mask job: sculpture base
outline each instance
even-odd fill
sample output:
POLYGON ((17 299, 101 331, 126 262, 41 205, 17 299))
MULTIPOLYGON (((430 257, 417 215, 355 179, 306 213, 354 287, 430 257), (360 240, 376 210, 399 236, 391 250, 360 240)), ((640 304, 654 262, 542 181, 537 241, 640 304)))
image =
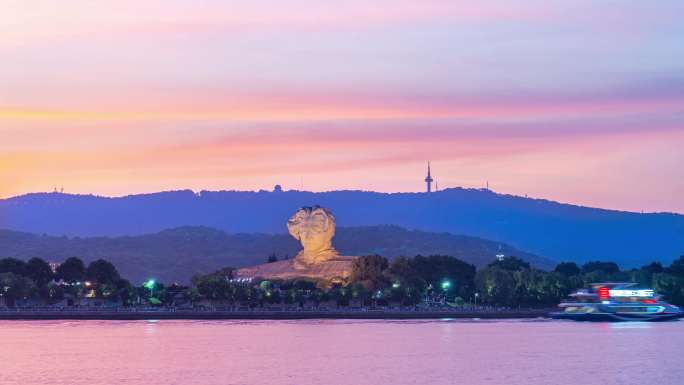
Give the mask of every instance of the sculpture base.
POLYGON ((295 259, 286 260, 270 263, 239 269, 235 274, 237 278, 252 278, 275 279, 289 280, 298 279, 307 279, 323 281, 329 285, 336 283, 344 284, 348 282, 352 272, 352 263, 355 257, 350 257, 340 256, 328 261, 305 266, 295 265, 295 259))

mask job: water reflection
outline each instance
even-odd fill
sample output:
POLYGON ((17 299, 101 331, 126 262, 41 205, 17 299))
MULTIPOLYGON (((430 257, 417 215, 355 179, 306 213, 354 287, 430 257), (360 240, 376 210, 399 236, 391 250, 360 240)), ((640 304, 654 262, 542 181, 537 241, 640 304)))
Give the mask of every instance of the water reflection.
POLYGON ((532 385, 536 384, 577 385, 579 379, 592 379, 583 383, 637 385, 656 383, 663 385, 680 384, 684 374, 680 359, 684 342, 684 322, 599 324, 541 320, 444 320, 383 321, 379 320, 226 321, 166 321, 0 322, 0 385, 66 384, 71 385, 112 384, 257 385, 309 384, 344 385, 400 385, 417 384, 532 385))
POLYGON ((611 329, 650 329, 654 327, 654 323, 652 322, 617 322, 615 323, 611 323, 607 325, 609 325, 611 329))

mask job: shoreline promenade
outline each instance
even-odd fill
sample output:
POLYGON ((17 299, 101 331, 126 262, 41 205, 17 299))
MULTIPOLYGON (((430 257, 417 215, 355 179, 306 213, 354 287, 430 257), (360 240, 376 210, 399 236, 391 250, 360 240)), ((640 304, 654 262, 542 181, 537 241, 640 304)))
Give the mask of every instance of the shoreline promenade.
POLYGON ((171 309, 157 310, 123 309, 99 310, 22 310, 8 309, 0 311, 0 320, 286 320, 309 319, 449 319, 515 319, 548 318, 550 310, 514 310, 492 311, 461 311, 439 310, 270 310, 175 310, 171 309))

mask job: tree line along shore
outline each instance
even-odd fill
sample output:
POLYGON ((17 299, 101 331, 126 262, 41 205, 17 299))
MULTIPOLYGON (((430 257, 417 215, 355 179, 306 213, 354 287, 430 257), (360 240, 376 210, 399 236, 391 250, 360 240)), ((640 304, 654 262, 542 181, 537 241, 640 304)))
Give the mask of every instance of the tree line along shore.
MULTIPOLYGON (((247 311, 275 309, 368 309, 482 311, 510 311, 516 309, 547 309, 554 306, 574 290, 595 282, 616 281, 637 283, 642 286, 654 288, 669 302, 684 307, 684 255, 668 266, 654 262, 637 269, 622 270, 613 262, 590 262, 579 266, 572 262, 559 263, 551 272, 535 269, 522 259, 512 256, 497 259, 481 269, 454 257, 439 255, 396 258, 390 261, 379 255, 363 256, 354 261, 352 275, 348 283, 332 285, 303 279, 287 281, 258 279, 246 280, 233 278, 234 268, 227 267, 209 274, 193 275, 189 285, 159 282, 152 278, 136 285, 120 276, 115 265, 101 258, 86 265, 81 259, 72 256, 59 265, 51 265, 38 257, 25 261, 12 258, 0 259, 0 309, 157 309, 247 311)), ((277 259, 272 256, 267 259, 272 262, 277 259)))

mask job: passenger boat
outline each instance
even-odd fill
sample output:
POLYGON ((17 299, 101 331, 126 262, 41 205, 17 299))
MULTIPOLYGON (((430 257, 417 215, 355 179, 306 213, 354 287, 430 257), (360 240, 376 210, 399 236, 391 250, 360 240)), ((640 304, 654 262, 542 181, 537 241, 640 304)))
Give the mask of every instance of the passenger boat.
POLYGON ((565 300, 559 304, 560 311, 549 314, 552 318, 582 321, 660 321, 676 319, 684 316, 684 312, 677 306, 661 301, 660 296, 652 289, 637 289, 635 283, 595 283, 589 288, 581 289, 570 295, 570 299, 565 300))

